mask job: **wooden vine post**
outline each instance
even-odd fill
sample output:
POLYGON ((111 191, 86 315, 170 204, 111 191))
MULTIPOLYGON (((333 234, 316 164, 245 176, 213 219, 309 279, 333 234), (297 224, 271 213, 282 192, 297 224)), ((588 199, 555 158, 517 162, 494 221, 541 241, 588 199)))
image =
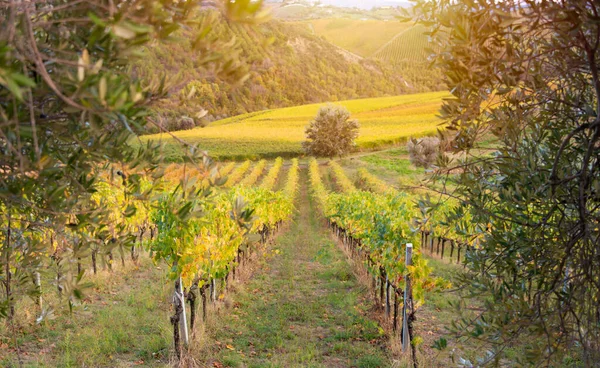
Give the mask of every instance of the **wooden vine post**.
MULTIPOLYGON (((403 300, 402 317, 402 323, 401 338, 402 346, 404 353, 408 348, 410 342, 410 338, 408 328, 407 310, 410 303, 411 305, 411 298, 409 297, 410 275, 407 274, 405 281, 405 287, 403 300)), ((411 264, 412 250, 412 243, 407 243, 406 248, 405 265, 408 266, 411 264)))
POLYGON ((181 351, 180 340, 183 340, 183 345, 186 346, 189 344, 189 339, 185 303, 181 276, 175 282, 175 288, 173 298, 174 314, 171 318, 171 322, 173 326, 174 336, 174 347, 178 358, 181 358, 181 351))
MULTIPOLYGON (((416 347, 412 344, 414 313, 414 306, 410 274, 407 272, 405 283, 402 314, 402 324, 401 339, 403 351, 406 352, 411 347, 413 359, 413 367, 418 367, 416 355, 416 347)), ((405 262, 407 269, 412 263, 412 256, 413 246, 411 242, 406 245, 405 262)))

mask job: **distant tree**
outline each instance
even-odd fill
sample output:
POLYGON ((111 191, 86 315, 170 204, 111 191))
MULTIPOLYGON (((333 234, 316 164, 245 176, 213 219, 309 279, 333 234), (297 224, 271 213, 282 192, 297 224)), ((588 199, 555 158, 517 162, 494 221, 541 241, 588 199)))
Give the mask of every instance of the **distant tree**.
POLYGON ((189 130, 195 128, 196 126, 195 120, 189 117, 185 116, 180 118, 179 118, 176 125, 176 129, 179 130, 189 130))
POLYGON ((407 148, 410 160, 413 165, 420 167, 429 168, 437 159, 440 149, 440 139, 435 137, 426 137, 418 139, 410 139, 407 144, 407 148))
POLYGON ((354 140, 359 136, 359 125, 358 121, 354 119, 350 119, 350 112, 342 106, 328 105, 320 108, 315 118, 309 124, 306 129, 306 136, 307 140, 303 142, 303 146, 307 154, 326 157, 341 156, 350 152, 355 145, 354 140))

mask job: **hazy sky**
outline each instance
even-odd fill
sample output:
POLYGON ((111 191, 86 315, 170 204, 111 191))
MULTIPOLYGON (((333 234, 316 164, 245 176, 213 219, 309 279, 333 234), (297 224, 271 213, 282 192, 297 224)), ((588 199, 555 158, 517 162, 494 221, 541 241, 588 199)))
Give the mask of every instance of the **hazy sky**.
POLYGON ((375 6, 385 6, 404 5, 408 5, 410 4, 409 0, 319 0, 324 4, 339 6, 350 7, 358 7, 366 9, 370 9, 375 6))

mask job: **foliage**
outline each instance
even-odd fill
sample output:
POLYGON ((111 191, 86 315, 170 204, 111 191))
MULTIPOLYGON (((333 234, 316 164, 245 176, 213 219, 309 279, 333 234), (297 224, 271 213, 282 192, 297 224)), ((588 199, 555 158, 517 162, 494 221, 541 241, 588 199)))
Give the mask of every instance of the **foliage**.
POLYGON ((219 13, 207 11, 198 16, 198 25, 177 33, 178 39, 176 43, 158 43, 145 49, 143 58, 135 62, 134 71, 144 79, 152 81, 164 75, 176 82, 169 85, 172 96, 158 101, 153 108, 155 117, 171 130, 182 115, 194 120, 197 126, 213 121, 236 115, 270 109, 314 103, 395 95, 403 93, 436 90, 438 78, 432 78, 432 83, 423 80, 413 83, 404 67, 398 70, 387 62, 357 58, 310 32, 304 25, 278 21, 274 19, 257 27, 245 27, 225 21, 219 13), (210 36, 216 40, 233 44, 232 54, 236 55, 238 64, 248 70, 249 74, 243 85, 234 82, 226 75, 216 75, 198 61, 197 53, 191 51, 205 26, 211 26, 210 36))
POLYGON ((330 161, 329 164, 334 174, 335 180, 337 185, 341 190, 342 192, 349 193, 357 190, 352 182, 345 173, 343 168, 338 163, 334 161, 330 161))
POLYGON ((318 156, 328 156, 326 157, 341 156, 347 154, 352 150, 355 145, 354 140, 358 137, 359 131, 359 125, 358 121, 354 119, 350 119, 350 112, 345 108, 341 106, 328 105, 320 108, 315 118, 309 124, 306 129, 306 140, 303 144, 303 147, 308 154, 318 156))
POLYGON ((600 157, 597 153, 600 140, 600 98, 598 5, 594 2, 579 0, 565 2, 511 1, 441 1, 419 1, 416 9, 422 22, 434 27, 433 33, 441 49, 436 62, 442 69, 453 96, 444 103, 442 114, 450 129, 458 133, 452 148, 465 151, 465 159, 456 163, 449 161, 440 179, 457 168, 457 190, 451 195, 459 198, 463 213, 470 213, 474 228, 483 239, 467 259, 471 274, 461 281, 474 295, 485 296, 489 301, 478 318, 457 321, 458 330, 466 337, 475 337, 487 348, 477 365, 500 364, 507 346, 525 341, 526 356, 521 364, 557 365, 570 360, 581 366, 592 366, 600 360, 600 292, 598 247, 600 157), (483 157, 476 151, 478 141, 484 134, 492 134, 499 140, 494 155, 483 157))
POLYGON ((297 190, 298 192, 299 170, 299 164, 298 159, 293 159, 292 164, 288 172, 287 180, 283 190, 287 195, 291 197, 295 197, 297 190))
POLYGON ((232 171, 235 167, 235 162, 231 162, 226 165, 220 168, 219 173, 220 176, 223 177, 227 177, 228 174, 232 172, 232 171))
POLYGON ((403 283, 407 274, 412 275, 414 299, 419 303, 424 303, 424 292, 435 287, 439 281, 429 277, 431 271, 426 262, 420 254, 415 232, 411 225, 416 213, 413 198, 405 194, 394 193, 383 195, 357 190, 346 193, 329 193, 325 188, 321 180, 317 161, 313 158, 309 165, 309 180, 311 187, 311 191, 325 217, 342 228, 355 238, 361 241, 361 245, 369 254, 375 264, 369 271, 378 276, 380 271, 379 266, 383 268, 391 281, 400 288, 405 287, 403 283), (408 243, 412 243, 416 246, 413 255, 413 265, 407 269, 404 262, 405 250, 404 246, 408 243))
POLYGON ((275 185, 282 167, 283 165, 283 159, 279 156, 274 163, 260 185, 263 189, 272 190, 275 185))
MULTIPOLYGON (((164 142, 166 154, 173 160, 180 160, 184 153, 177 139, 182 139, 191 144, 196 144, 210 153, 213 158, 242 160, 262 158, 291 157, 300 155, 303 151, 301 144, 305 137, 304 130, 307 121, 314 117, 322 105, 316 104, 246 114, 214 122, 205 128, 173 133, 175 137, 168 134, 160 134, 144 136, 141 141, 154 140, 164 142)), ((370 149, 403 142, 412 136, 435 134, 439 121, 436 115, 443 97, 448 96, 447 92, 428 93, 371 99, 345 101, 340 103, 348 109, 361 123, 360 137, 355 141, 360 149, 370 149)))
POLYGON ((152 218, 158 229, 158 236, 151 244, 152 254, 156 260, 166 260, 173 265, 170 275, 172 279, 182 276, 184 287, 190 287, 195 281, 200 287, 212 278, 224 278, 239 249, 252 245, 247 234, 256 234, 265 230, 274 228, 276 224, 287 219, 293 211, 293 204, 295 193, 275 192, 267 189, 241 185, 213 195, 201 187, 187 187, 184 182, 179 184, 169 183, 172 189, 165 192, 152 212, 152 218), (200 191, 204 195, 189 202, 183 214, 170 204, 179 196, 185 197, 187 193, 200 191), (202 217, 194 216, 197 210, 202 212, 202 217))
POLYGON ((240 185, 247 186, 251 186, 255 184, 260 176, 261 176, 266 166, 266 160, 260 160, 254 167, 252 171, 240 182, 240 185))
POLYGON ((251 166, 251 162, 250 160, 246 160, 246 161, 237 166, 231 173, 227 178, 227 180, 224 185, 225 188, 229 188, 233 186, 239 182, 246 173, 250 167, 251 166))
POLYGON ((375 193, 382 194, 386 194, 391 193, 395 191, 395 189, 391 187, 386 183, 374 175, 370 173, 364 168, 360 168, 358 171, 358 181, 361 187, 363 187, 375 193))
MULTIPOLYGON (((162 191, 159 179, 162 175, 163 149, 155 143, 140 144, 137 133, 146 131, 149 123, 161 128, 149 115, 149 106, 166 96, 171 80, 157 75, 143 80, 127 67, 139 57, 142 46, 173 39, 180 29, 194 26, 198 34, 189 51, 202 53, 196 64, 233 80, 243 80, 247 73, 228 43, 211 37, 209 23, 198 24, 194 19, 206 3, 202 1, 139 0, 83 1, 59 0, 39 2, 4 2, 0 7, 0 145, 0 277, 3 289, 0 301, 0 319, 7 316, 15 334, 15 305, 25 296, 32 296, 38 307, 38 323, 52 315, 53 304, 42 302, 46 284, 52 285, 61 302, 68 301, 69 311, 81 303, 90 284, 84 278, 87 271, 81 260, 92 255, 94 273, 96 269, 95 256, 112 268, 113 250, 118 250, 124 263, 123 247, 131 247, 133 257, 137 240, 142 238, 151 216, 161 230, 153 246, 155 260, 168 262, 173 280, 181 277, 197 249, 192 246, 204 209, 210 206, 210 189, 217 181, 218 170, 203 152, 180 141, 185 147, 184 160, 191 168, 173 190, 162 191)), ((223 0, 217 5, 229 22, 254 23, 261 3, 223 0)), ((236 242, 238 238, 224 236, 219 240, 236 242)))
MULTIPOLYGON (((161 85, 146 87, 136 78, 124 72, 124 66, 150 38, 167 38, 186 21, 194 6, 188 2, 153 1, 151 6, 145 1, 92 2, 65 1, 41 3, 9 2, 0 6, 0 16, 3 20, 0 35, 0 203, 3 210, 0 218, 2 245, 1 277, 6 292, 0 306, 0 317, 14 315, 14 305, 19 296, 39 294, 39 271, 47 267, 67 268, 70 255, 84 254, 92 242, 87 235, 102 233, 102 226, 109 225, 110 211, 97 206, 90 198, 98 189, 98 175, 107 160, 133 171, 124 184, 127 195, 139 195, 140 189, 138 171, 146 170, 150 173, 156 166, 158 149, 152 144, 132 148, 127 142, 136 138, 132 130, 144 128, 148 104, 165 93, 161 85), (30 287, 24 285, 37 285, 33 294, 30 287)), ((82 298, 81 288, 61 286, 81 283, 83 275, 76 271, 62 273, 57 290, 73 292, 67 297, 69 301, 82 298)), ((213 59, 216 72, 220 70, 219 59, 213 59)), ((124 216, 129 218, 136 212, 123 210, 124 216)))
POLYGON ((418 139, 410 139, 407 144, 407 150, 412 164, 419 167, 429 168, 435 162, 438 157, 440 149, 440 139, 435 137, 426 137, 418 139))
POLYGON ((327 201, 329 194, 323 183, 322 184, 320 173, 318 161, 313 157, 309 162, 308 175, 309 177, 310 189, 312 197, 316 199, 318 206, 323 213, 326 217, 329 215, 327 201))

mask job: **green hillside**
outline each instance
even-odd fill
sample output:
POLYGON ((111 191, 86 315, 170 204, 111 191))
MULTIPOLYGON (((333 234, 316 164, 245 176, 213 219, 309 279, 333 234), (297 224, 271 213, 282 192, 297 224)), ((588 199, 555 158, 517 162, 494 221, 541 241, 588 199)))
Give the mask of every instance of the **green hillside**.
POLYGON ((144 57, 134 65, 135 72, 150 80, 155 80, 165 73, 177 82, 172 88, 174 92, 170 98, 155 105, 155 112, 165 125, 174 130, 181 129, 177 123, 184 115, 195 119, 195 125, 206 124, 196 117, 199 111, 206 110, 208 122, 236 115, 268 109, 331 101, 388 96, 441 89, 434 80, 430 85, 418 84, 406 79, 400 69, 376 60, 363 59, 345 51, 314 34, 304 25, 273 20, 256 27, 247 27, 228 23, 212 13, 202 13, 198 23, 212 21, 211 37, 234 41, 237 45, 240 61, 248 66, 249 77, 242 86, 232 84, 226 77, 197 66, 202 54, 202 45, 195 45, 193 40, 197 37, 194 28, 181 33, 178 41, 147 48, 144 57))
MULTIPOLYGON (((304 139, 304 128, 315 115, 322 104, 307 105, 248 114, 215 122, 205 128, 176 132, 177 137, 191 143, 198 144, 201 149, 209 151, 212 156, 224 159, 237 159, 284 156, 294 156, 302 154, 301 143, 304 139)), ((434 133, 438 127, 439 121, 436 115, 440 107, 442 98, 446 96, 448 92, 436 92, 390 97, 345 101, 338 103, 349 109, 353 117, 360 121, 360 135, 357 141, 359 148, 368 149, 400 142, 411 136, 418 136, 434 133)), ((170 135, 158 134, 143 138, 166 141, 168 153, 174 160, 182 155, 178 144, 170 135)))
POLYGON ((395 19, 382 20, 370 19, 358 19, 330 17, 299 22, 315 34, 330 42, 355 54, 394 69, 396 73, 402 76, 402 86, 412 92, 446 90, 441 73, 437 70, 429 68, 427 60, 430 44, 428 38, 425 34, 425 27, 408 22, 401 22, 395 19))

